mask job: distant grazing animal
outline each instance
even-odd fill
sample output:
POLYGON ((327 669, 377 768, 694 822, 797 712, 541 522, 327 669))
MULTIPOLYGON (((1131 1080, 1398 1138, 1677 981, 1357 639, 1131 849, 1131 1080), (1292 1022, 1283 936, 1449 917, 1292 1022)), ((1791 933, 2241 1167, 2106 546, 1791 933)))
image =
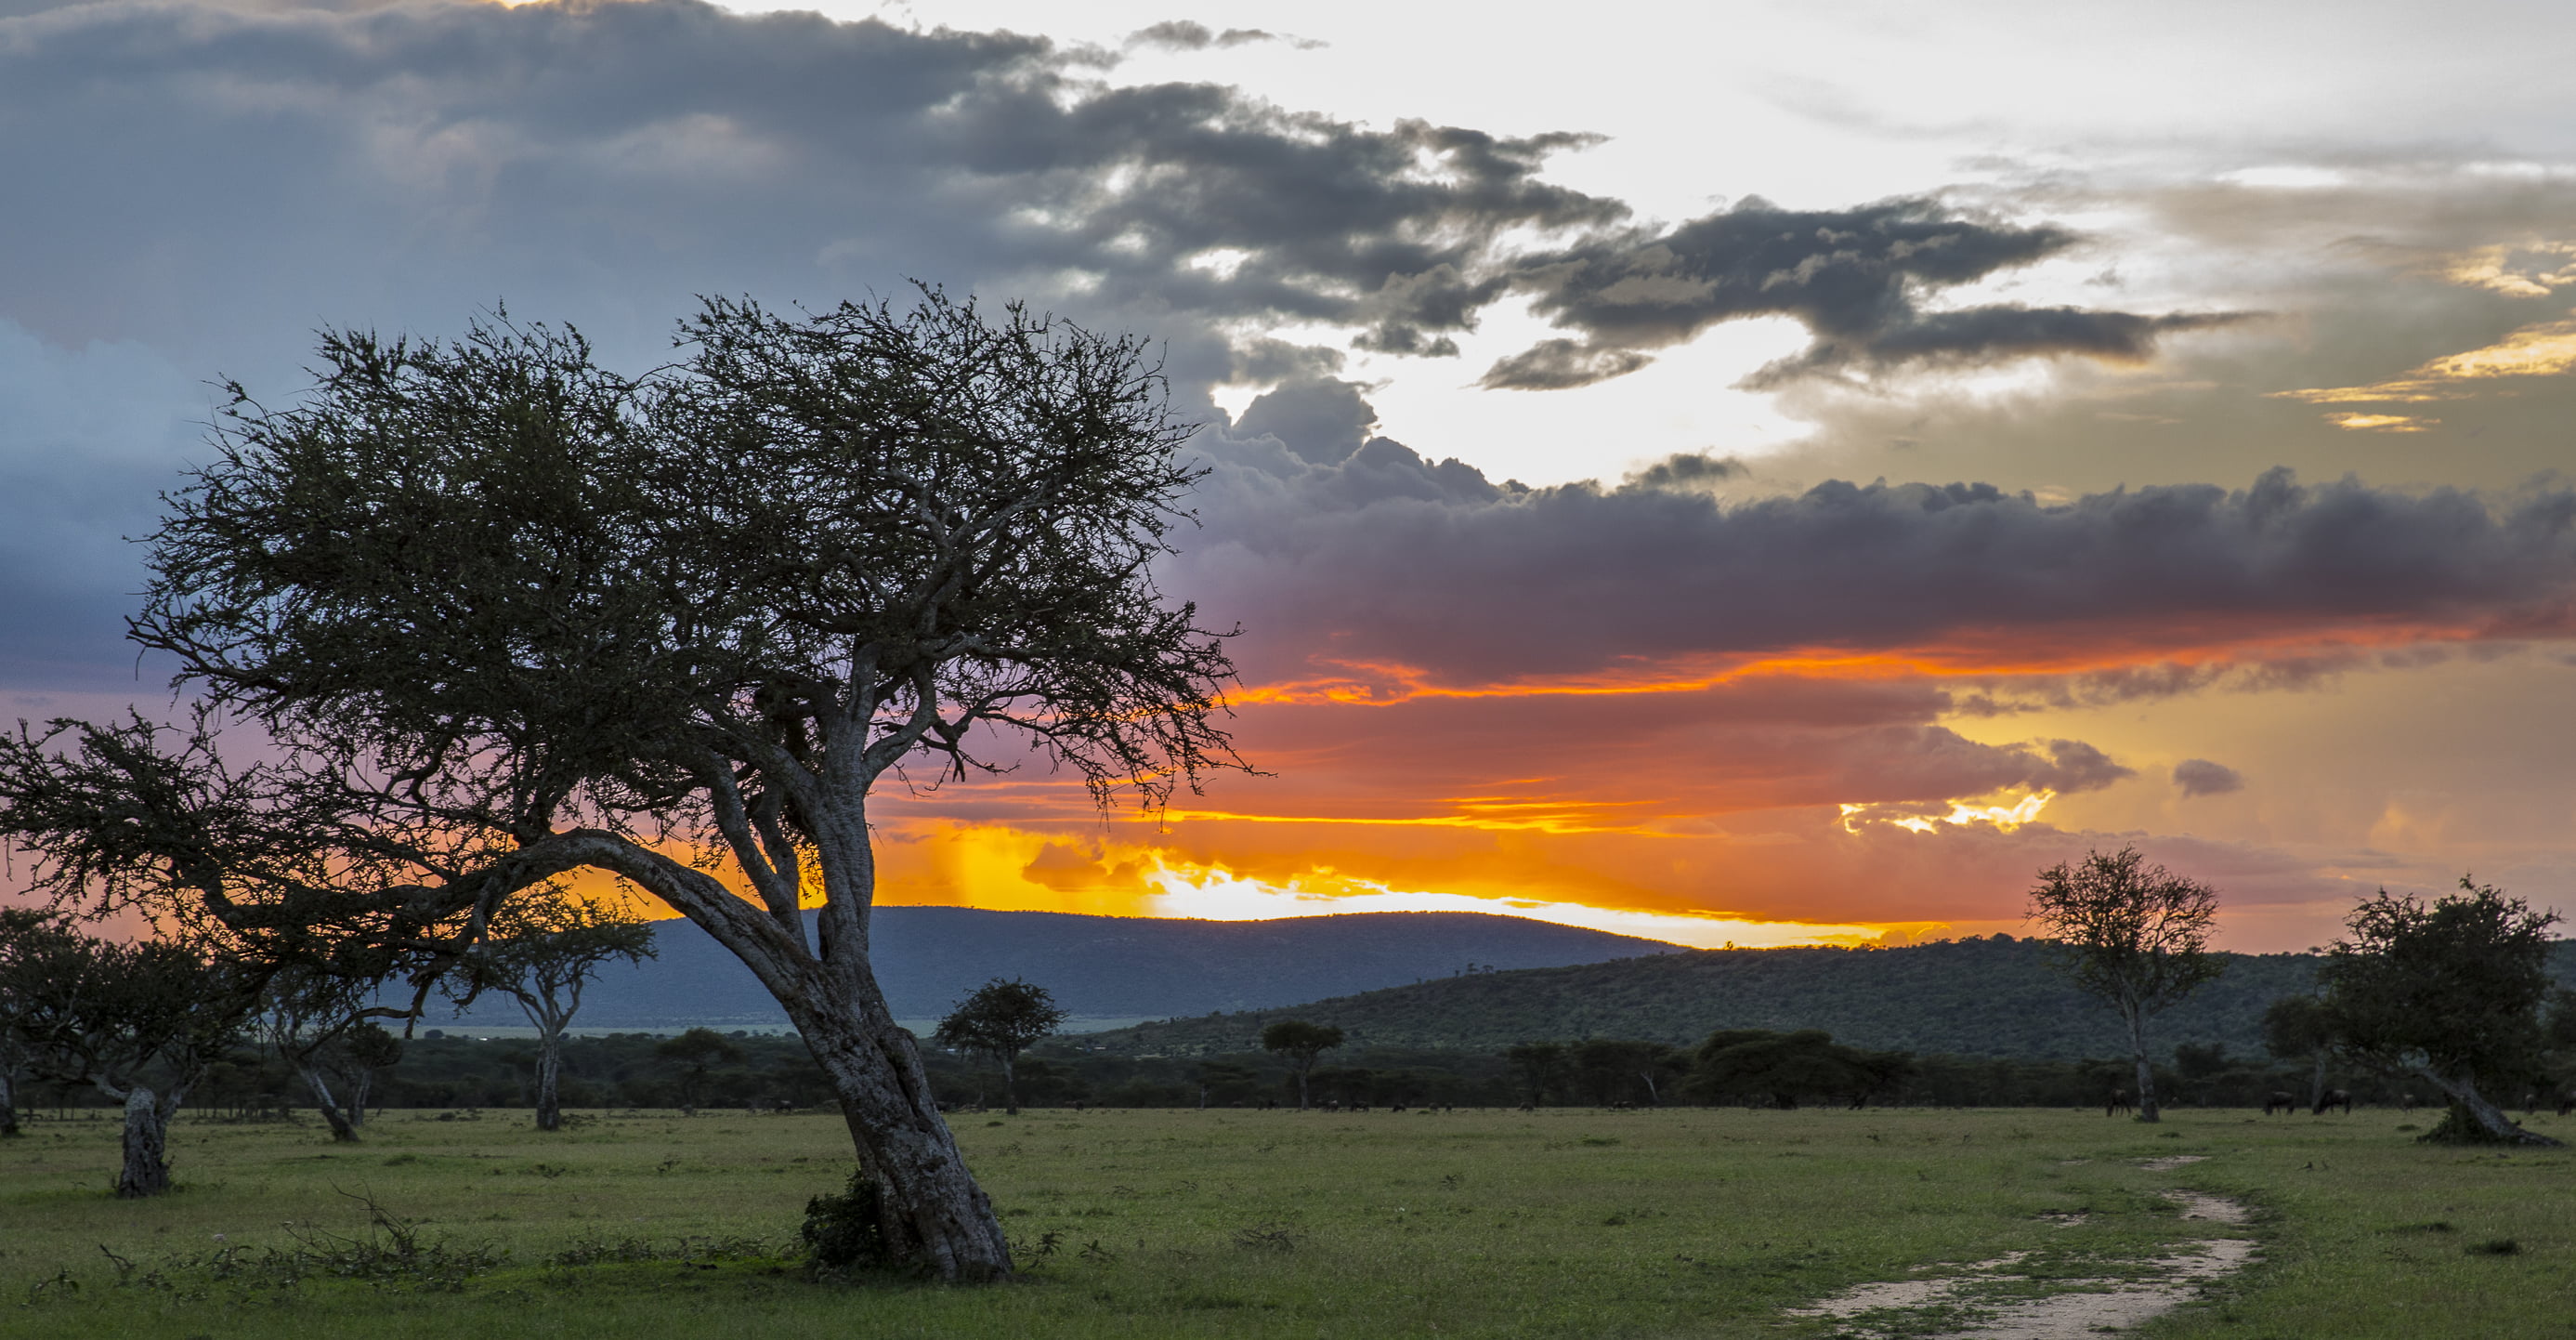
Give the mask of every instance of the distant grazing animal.
POLYGON ((2348 1091, 2337 1089, 2329 1089, 2324 1092, 2312 1110, 2312 1115, 2321 1115, 2330 1108, 2340 1106, 2344 1113, 2349 1115, 2352 1107, 2352 1098, 2348 1091))
POLYGON ((2122 1112, 2133 1112, 2135 1108, 2135 1099, 2133 1094, 2126 1090, 2114 1090, 2109 1096, 2106 1102, 2106 1117, 2122 1112))
POLYGON ((2286 1113, 2295 1109, 2297 1101, 2292 1094, 2280 1091, 2273 1091, 2268 1097, 2264 1107, 2265 1116, 2273 1115, 2277 1112, 2286 1113))
POLYGON ((2399 1099, 2401 1110, 2410 1113, 2420 1104, 2417 1096, 2410 1092, 2402 1092, 2399 1099))

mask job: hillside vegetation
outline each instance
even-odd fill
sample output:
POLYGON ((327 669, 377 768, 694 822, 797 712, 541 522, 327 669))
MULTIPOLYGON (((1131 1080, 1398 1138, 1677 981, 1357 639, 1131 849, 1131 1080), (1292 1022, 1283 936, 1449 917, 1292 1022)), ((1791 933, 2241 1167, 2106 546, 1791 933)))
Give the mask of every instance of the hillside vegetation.
MULTIPOLYGON (((1489 1051, 1523 1041, 1621 1037, 1683 1045, 1721 1028, 1823 1029, 1850 1046, 1966 1056, 2060 1059, 2123 1054, 2126 1050, 2113 1011, 2072 988, 2049 967, 2045 944, 1999 936, 1882 950, 1826 948, 1690 951, 1566 967, 1474 974, 1315 1001, 1288 1009, 1179 1019, 1089 1036, 1092 1045, 1141 1054, 1212 1054, 1253 1049, 1264 1023, 1290 1016, 1343 1027, 1357 1044, 1489 1051)), ((2179 1044, 2221 1044, 2237 1056, 2261 1053, 2261 1013, 2274 998, 2311 989, 2317 957, 2305 954, 2229 955, 2226 973, 2156 1021, 2151 1037, 2160 1054, 2179 1044)), ((2553 961, 2561 981, 2576 982, 2576 945, 2560 944, 2553 961)))
MULTIPOLYGON (((901 906, 876 909, 872 917, 873 965, 895 1015, 910 1019, 936 1017, 993 977, 1021 977, 1049 988, 1058 1004, 1077 1017, 1133 1018, 1274 1007, 1445 976, 1471 966, 1517 969, 1575 964, 1681 949, 1659 942, 1508 916, 1462 913, 1358 913, 1249 922, 1229 922, 901 906)), ((655 923, 657 958, 637 965, 611 965, 586 993, 576 1030, 781 1025, 785 1014, 743 964, 688 921, 655 923)), ((488 996, 466 1018, 471 1024, 524 1024, 513 1004, 488 996)))

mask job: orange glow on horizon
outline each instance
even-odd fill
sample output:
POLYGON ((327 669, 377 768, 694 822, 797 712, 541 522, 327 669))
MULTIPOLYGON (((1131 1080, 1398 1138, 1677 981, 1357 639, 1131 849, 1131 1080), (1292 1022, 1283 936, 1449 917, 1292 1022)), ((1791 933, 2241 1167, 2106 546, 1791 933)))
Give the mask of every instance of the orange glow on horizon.
POLYGON ((2576 611, 2548 611, 2540 628, 2442 625, 2392 617, 2349 619, 2326 628, 2293 633, 2267 633, 2281 621, 2273 612, 2149 625, 2130 620, 2116 627, 2061 626, 2044 634, 2027 629, 1981 637, 1978 630, 1959 630, 1948 644, 1876 652, 1804 647, 1781 652, 1674 657, 1632 667, 1556 677, 1448 683, 1426 668, 1400 663, 1314 658, 1351 674, 1248 685, 1228 697, 1235 707, 1284 706, 1394 707, 1418 701, 1649 695, 1702 692, 1769 678, 1859 680, 2044 678, 2166 666, 2196 669, 2411 646, 2452 644, 2570 630, 2576 611))

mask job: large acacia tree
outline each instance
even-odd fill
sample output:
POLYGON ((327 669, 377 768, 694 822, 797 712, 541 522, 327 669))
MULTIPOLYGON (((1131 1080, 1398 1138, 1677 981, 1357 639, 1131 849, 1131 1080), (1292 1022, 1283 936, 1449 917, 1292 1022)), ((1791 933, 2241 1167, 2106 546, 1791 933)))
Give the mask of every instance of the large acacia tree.
POLYGON ((1231 663, 1189 606, 1166 603, 1149 576, 1194 476, 1142 343, 924 292, 909 309, 881 303, 787 315, 716 299, 682 324, 676 362, 637 380, 603 371, 575 333, 496 320, 449 344, 326 332, 315 386, 284 408, 241 398, 151 543, 152 585, 133 637, 180 663, 180 688, 271 742, 270 762, 231 767, 214 729, 59 723, 0 754, 5 828, 43 856, 56 893, 211 918, 245 944, 409 971, 420 995, 471 952, 505 904, 582 870, 622 877, 696 923, 746 963, 787 1012, 840 1095, 890 1258, 944 1279, 995 1279, 1011 1270, 1001 1228, 940 1117, 913 1041, 890 1014, 870 965, 871 794, 890 774, 922 786, 1032 759, 1071 770, 1104 805, 1123 791, 1150 805, 1234 759, 1219 720, 1231 663))

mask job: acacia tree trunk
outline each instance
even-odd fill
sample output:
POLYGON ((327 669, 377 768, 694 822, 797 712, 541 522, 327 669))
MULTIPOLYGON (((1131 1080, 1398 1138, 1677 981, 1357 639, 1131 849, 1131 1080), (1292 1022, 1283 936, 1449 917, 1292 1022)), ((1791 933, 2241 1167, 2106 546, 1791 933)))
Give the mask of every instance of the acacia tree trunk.
POLYGON ((2160 1123, 2160 1108, 2154 1091, 2152 1071, 2144 1039, 2144 1012, 2133 1003, 2123 1002, 2122 1013, 2129 1030, 2136 1078, 2138 1104, 2137 1121, 2149 1123, 2160 1123))
MULTIPOLYGON (((165 1193, 169 1188, 169 1170, 166 1157, 168 1112, 163 1099, 148 1087, 138 1083, 126 1087, 121 1094, 103 1085, 99 1086, 112 1098, 121 1098, 123 1106, 122 1162, 115 1190, 117 1198, 143 1198, 165 1193)), ((167 1100, 169 1107, 176 1107, 176 1094, 167 1100)))
POLYGON ((862 1171, 878 1191, 879 1228, 889 1256, 947 1280, 978 1281, 1002 1278, 1012 1273, 1008 1247, 988 1197, 974 1181, 938 1108, 910 1033, 897 1026, 870 977, 863 997, 844 1008, 809 1008, 801 1001, 785 1002, 815 1061, 832 1081, 859 1154, 862 1171))
POLYGON ((551 1132, 559 1130, 562 1124, 559 1100, 559 1078, 561 1067, 562 1033, 560 1026, 541 1027, 536 1067, 535 1123, 538 1130, 551 1132))
POLYGON ((2325 1048, 2321 1047, 2315 1053, 2312 1077, 2312 1087, 2309 1105, 2312 1110, 2320 1109, 2323 1103, 2328 1055, 2325 1048))
POLYGON ((355 1142, 358 1138, 357 1132, 331 1091, 319 1064, 309 1058, 298 1066, 298 1072, 331 1130, 334 1142, 355 1142))
POLYGON ((364 1125, 369 1094, 373 1079, 371 1070, 362 1064, 349 1078, 348 1090, 344 1106, 348 1124, 353 1130, 364 1125))
POLYGON ((17 1138, 23 1135, 17 1110, 14 1105, 16 1074, 13 1067, 0 1064, 0 1138, 17 1138))
POLYGON ((1015 1067, 1015 1054, 1007 1051, 999 1055, 1000 1064, 1005 1078, 1005 1091, 1006 1115, 1017 1116, 1019 1112, 1016 1096, 1015 1067))
POLYGON ((1012 1275, 1008 1245, 988 1197, 975 1182, 937 1105, 911 1034, 896 1023, 869 964, 865 910, 873 893, 874 868, 863 810, 815 815, 814 834, 826 897, 818 919, 819 953, 808 948, 792 892, 762 911, 707 874, 617 835, 595 830, 556 835, 546 860, 598 866, 630 878, 691 919, 744 962, 785 1010, 835 1091, 853 1138, 861 1172, 877 1191, 882 1243, 890 1261, 950 1282, 984 1282, 1012 1275))
POLYGON ((2486 1140, 2501 1143, 2550 1147, 2562 1145, 2560 1141, 2522 1128, 2478 1091, 2473 1081, 2467 1076, 2445 1076, 2427 1067, 2417 1072, 2442 1090, 2449 1099, 2449 1112, 2434 1134, 2449 1132, 2465 1137, 2473 1129, 2486 1140))

